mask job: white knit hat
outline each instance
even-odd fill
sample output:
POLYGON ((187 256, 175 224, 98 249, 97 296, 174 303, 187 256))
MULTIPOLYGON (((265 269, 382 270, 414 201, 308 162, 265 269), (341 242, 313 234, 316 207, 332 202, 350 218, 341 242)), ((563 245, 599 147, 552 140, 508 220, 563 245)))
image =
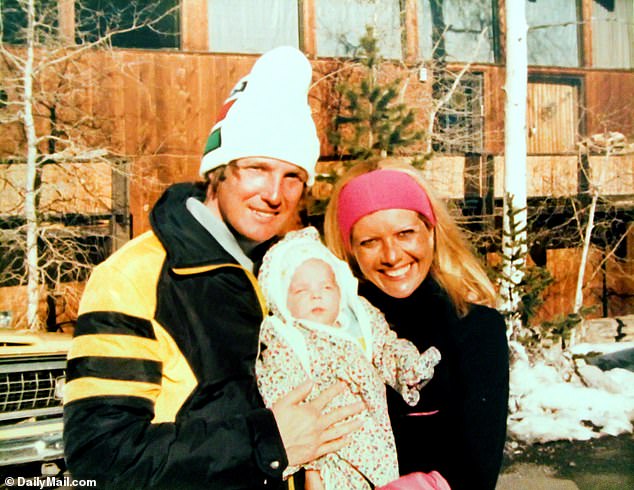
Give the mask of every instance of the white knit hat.
POLYGON ((309 174, 308 184, 312 185, 320 149, 315 124, 312 118, 307 96, 312 77, 312 67, 303 53, 295 48, 283 46, 267 52, 256 61, 249 74, 238 82, 225 102, 218 120, 211 131, 204 150, 199 173, 202 177, 209 171, 239 158, 252 157, 262 157, 275 158, 301 167, 309 174))

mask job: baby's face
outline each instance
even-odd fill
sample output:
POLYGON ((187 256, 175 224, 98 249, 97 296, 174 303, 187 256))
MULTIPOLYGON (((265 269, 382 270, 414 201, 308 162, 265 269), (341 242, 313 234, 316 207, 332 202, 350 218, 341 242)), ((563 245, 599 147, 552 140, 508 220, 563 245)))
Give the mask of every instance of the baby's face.
POLYGON ((340 291, 335 279, 334 272, 328 264, 318 259, 310 259, 301 264, 296 270, 291 279, 287 300, 287 307, 294 318, 312 321, 333 326, 337 318, 340 300, 340 291))

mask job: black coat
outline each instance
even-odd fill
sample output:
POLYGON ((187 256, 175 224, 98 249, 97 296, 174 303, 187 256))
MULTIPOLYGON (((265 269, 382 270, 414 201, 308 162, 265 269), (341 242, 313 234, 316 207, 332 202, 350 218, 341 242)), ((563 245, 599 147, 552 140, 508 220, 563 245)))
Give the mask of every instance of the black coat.
POLYGON ((508 348, 503 318, 495 309, 473 304, 465 317, 459 318, 450 300, 434 280, 429 277, 409 298, 399 299, 388 296, 370 283, 360 285, 360 293, 384 313, 389 323, 399 336, 410 340, 422 351, 435 345, 442 353, 442 360, 436 368, 433 379, 422 389, 420 403, 415 407, 409 407, 398 394, 388 388, 388 403, 391 421, 394 430, 401 474, 413 472, 437 470, 447 479, 453 490, 494 489, 501 464, 506 433, 509 377, 508 348), (437 411, 434 415, 412 415, 437 411))
POLYGON ((188 196, 204 198, 204 193, 189 184, 178 184, 167 190, 150 214, 153 230, 133 239, 93 271, 83 296, 77 326, 69 356, 65 394, 65 454, 68 466, 75 479, 95 479, 101 487, 121 489, 262 489, 283 487, 282 473, 287 465, 286 454, 272 411, 266 409, 257 389, 254 367, 259 345, 259 332, 264 310, 258 299, 254 276, 235 261, 185 208, 188 196))

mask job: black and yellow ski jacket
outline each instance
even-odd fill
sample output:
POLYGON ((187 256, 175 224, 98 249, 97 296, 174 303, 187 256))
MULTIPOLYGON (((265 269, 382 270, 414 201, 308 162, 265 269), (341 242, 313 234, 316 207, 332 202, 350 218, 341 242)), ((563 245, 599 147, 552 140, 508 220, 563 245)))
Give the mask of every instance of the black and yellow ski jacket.
POLYGON ((254 371, 263 308, 254 276, 239 265, 196 220, 184 206, 189 196, 205 197, 193 184, 177 184, 166 191, 150 214, 152 230, 132 240, 93 271, 82 299, 75 335, 69 355, 65 393, 65 453, 70 473, 77 479, 95 479, 103 488, 170 488, 241 489, 280 488, 283 471, 288 462, 272 411, 265 409, 257 389, 254 371))

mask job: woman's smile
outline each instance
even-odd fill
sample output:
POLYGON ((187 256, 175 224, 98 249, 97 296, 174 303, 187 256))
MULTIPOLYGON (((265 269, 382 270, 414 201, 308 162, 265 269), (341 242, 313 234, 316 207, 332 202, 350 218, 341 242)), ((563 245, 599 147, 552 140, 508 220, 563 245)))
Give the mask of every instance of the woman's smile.
POLYGON ((406 265, 395 268, 386 269, 382 272, 387 276, 392 279, 400 279, 408 273, 412 267, 412 263, 406 265))

